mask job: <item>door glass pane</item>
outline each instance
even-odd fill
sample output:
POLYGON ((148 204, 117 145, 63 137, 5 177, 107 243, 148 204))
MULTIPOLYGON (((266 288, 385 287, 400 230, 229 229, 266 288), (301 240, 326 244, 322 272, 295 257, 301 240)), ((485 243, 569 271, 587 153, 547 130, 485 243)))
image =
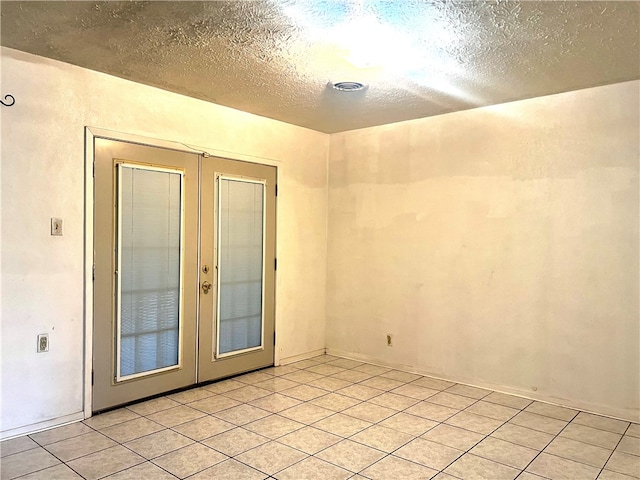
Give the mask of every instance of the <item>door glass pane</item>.
POLYGON ((117 306, 118 322, 118 353, 117 378, 130 377, 179 365, 179 351, 181 296, 182 177, 182 172, 149 169, 120 164, 118 170, 118 246, 117 250, 118 270, 117 306))
POLYGON ((260 183, 219 177, 219 201, 218 270, 219 274, 218 287, 218 356, 262 347, 263 292, 264 199, 265 189, 264 183, 260 183))

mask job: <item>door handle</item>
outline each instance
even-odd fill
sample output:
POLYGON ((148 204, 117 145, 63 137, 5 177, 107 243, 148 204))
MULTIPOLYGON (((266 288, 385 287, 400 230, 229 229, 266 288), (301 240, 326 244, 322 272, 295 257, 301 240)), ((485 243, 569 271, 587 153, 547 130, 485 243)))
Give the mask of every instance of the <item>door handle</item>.
POLYGON ((212 288, 212 284, 206 281, 205 280, 202 284, 201 288, 202 288, 204 294, 208 294, 210 289, 212 288))

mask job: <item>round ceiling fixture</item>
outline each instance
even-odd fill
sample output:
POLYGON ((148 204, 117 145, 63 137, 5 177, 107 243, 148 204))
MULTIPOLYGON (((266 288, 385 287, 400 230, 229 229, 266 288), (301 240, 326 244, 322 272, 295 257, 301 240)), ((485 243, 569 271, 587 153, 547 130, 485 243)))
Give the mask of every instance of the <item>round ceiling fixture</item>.
POLYGON ((349 81, 344 81, 342 82, 332 82, 331 84, 333 88, 339 91, 351 92, 358 91, 365 89, 365 84, 359 82, 349 81))

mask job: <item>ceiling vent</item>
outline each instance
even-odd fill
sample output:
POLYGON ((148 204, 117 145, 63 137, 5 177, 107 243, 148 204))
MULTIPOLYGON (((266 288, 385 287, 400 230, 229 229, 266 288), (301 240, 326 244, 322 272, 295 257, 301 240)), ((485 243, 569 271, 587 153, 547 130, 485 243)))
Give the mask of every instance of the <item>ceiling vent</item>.
POLYGON ((341 82, 334 82, 330 84, 335 90, 349 92, 360 91, 365 89, 365 84, 359 82, 347 81, 341 82))

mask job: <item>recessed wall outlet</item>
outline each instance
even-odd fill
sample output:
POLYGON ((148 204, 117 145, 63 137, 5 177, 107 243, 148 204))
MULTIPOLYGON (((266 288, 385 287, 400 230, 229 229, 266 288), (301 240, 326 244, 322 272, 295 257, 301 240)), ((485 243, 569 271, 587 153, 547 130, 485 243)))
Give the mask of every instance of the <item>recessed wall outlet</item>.
POLYGON ((62 236, 62 229, 63 223, 62 219, 58 218, 51 218, 51 235, 54 236, 62 236))
POLYGON ((387 346, 391 347, 393 345, 392 338, 392 334, 387 334, 386 336, 387 346))
POLYGON ((48 334, 39 334, 37 337, 37 352, 39 353, 48 352, 49 348, 49 341, 48 334))

